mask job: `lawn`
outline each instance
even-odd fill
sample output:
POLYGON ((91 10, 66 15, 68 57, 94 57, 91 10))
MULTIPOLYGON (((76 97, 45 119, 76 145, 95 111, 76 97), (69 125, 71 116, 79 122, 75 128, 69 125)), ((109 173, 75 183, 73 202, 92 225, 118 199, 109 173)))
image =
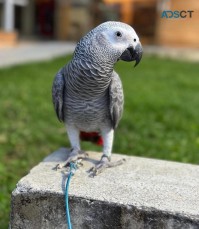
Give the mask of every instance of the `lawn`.
MULTIPOLYGON (((123 118, 116 132, 113 150, 115 152, 132 155, 185 162, 199 164, 199 67, 198 63, 190 63, 165 59, 160 59, 156 57, 145 56, 139 66, 134 69, 132 63, 119 62, 115 68, 122 77, 125 95, 125 109, 123 118)), ((46 62, 29 64, 0 69, 0 105, 1 109, 0 116, 0 207, 0 222, 1 228, 7 228, 10 206, 10 195, 20 177, 24 176, 28 171, 48 154, 62 146, 70 146, 66 135, 64 125, 57 121, 53 108, 51 100, 51 87, 53 78, 58 69, 66 63, 71 57, 66 58, 60 58, 46 62)), ((101 150, 101 148, 87 143, 83 143, 83 148, 90 150, 101 150)))

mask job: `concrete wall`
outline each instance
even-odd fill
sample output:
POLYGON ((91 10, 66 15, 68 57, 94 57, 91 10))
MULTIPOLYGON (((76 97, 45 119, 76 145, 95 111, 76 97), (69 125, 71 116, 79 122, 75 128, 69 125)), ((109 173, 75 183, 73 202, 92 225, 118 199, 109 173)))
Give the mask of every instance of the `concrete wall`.
MULTIPOLYGON (((100 229, 108 228, 121 229, 142 229, 140 228, 159 229, 195 229, 199 228, 199 166, 187 164, 148 159, 113 154, 112 161, 125 158, 126 162, 118 167, 106 169, 103 173, 93 178, 89 176, 88 169, 96 163, 102 155, 99 153, 89 152, 89 158, 83 162, 83 167, 79 168, 72 178, 69 190, 69 203, 71 211, 71 219, 74 229, 81 229, 95 228, 100 229)), ((44 159, 45 160, 32 169, 28 175, 20 180, 12 194, 10 227, 14 229, 21 228, 26 229, 55 228, 59 229, 66 228, 64 195, 65 187, 65 182, 68 174, 66 168, 57 171, 53 169, 60 162, 66 159, 69 150, 63 148, 44 159)))

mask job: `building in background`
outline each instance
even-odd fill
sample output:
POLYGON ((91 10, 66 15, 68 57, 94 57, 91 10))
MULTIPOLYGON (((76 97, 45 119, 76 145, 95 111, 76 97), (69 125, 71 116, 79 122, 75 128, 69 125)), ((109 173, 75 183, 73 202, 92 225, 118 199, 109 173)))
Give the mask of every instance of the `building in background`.
POLYGON ((95 4, 90 0, 23 0, 0 0, 0 23, 1 27, 0 38, 0 42, 2 43, 4 38, 5 43, 11 41, 11 38, 16 38, 17 36, 22 39, 44 39, 53 40, 51 39, 60 40, 77 40, 90 29, 91 29, 94 23, 94 11, 92 14, 92 9, 95 4), (9 8, 11 10, 6 10, 9 8))
POLYGON ((22 39, 77 40, 93 27, 107 20, 119 20, 127 23, 133 26, 141 38, 142 42, 146 44, 150 44, 171 45, 180 46, 199 47, 199 41, 198 37, 199 31, 199 4, 198 0, 138 0, 0 0, 0 21, 1 25, 0 38, 0 45, 12 40, 16 40, 17 36, 22 39), (163 10, 194 10, 192 18, 160 18, 163 10), (8 9, 10 6, 10 12, 8 9))
POLYGON ((21 6, 25 6, 28 4, 28 0, 0 0, 0 21, 1 25, 0 36, 0 47, 2 46, 11 45, 15 44, 17 40, 17 34, 15 24, 19 21, 17 16, 15 14, 16 9, 18 6, 23 7, 21 6))
POLYGON ((199 0, 161 0, 158 5, 158 10, 159 16, 157 21, 156 36, 156 42, 161 45, 165 45, 186 46, 195 48, 199 48, 199 0), (161 14, 163 10, 168 10, 173 12, 175 11, 182 12, 183 18, 161 18, 161 14), (193 11, 191 16, 187 11, 193 11))

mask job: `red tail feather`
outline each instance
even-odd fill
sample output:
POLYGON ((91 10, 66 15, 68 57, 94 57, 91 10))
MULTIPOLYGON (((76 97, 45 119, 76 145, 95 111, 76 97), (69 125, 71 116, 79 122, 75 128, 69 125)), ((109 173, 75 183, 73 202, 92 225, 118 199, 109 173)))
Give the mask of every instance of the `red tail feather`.
POLYGON ((91 133, 84 132, 80 132, 80 139, 84 141, 89 141, 101 146, 103 145, 103 140, 101 136, 100 137, 99 133, 95 132, 89 132, 91 133))

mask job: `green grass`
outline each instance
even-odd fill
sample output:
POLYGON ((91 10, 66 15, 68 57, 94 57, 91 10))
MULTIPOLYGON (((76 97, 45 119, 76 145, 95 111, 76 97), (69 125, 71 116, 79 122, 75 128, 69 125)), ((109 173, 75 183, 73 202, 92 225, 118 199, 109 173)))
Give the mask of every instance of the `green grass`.
MULTIPOLYGON (((199 67, 198 63, 189 63, 164 59, 159 59, 155 57, 144 57, 139 67, 133 68, 132 63, 121 62, 117 64, 116 69, 122 77, 125 95, 125 109, 123 118, 116 132, 113 151, 119 153, 172 160, 199 164, 199 76, 198 78, 199 67)), ((24 176, 29 170, 51 152, 62 146, 69 146, 65 131, 64 125, 58 122, 54 113, 51 100, 51 87, 53 78, 58 69, 66 63, 70 57, 45 62, 29 64, 2 69, 0 69, 0 105, 1 109, 0 116, 0 218, 1 228, 7 228, 10 206, 10 195, 20 177, 24 176)), ((100 148, 87 143, 83 143, 83 148, 89 150, 101 150, 100 148)))

